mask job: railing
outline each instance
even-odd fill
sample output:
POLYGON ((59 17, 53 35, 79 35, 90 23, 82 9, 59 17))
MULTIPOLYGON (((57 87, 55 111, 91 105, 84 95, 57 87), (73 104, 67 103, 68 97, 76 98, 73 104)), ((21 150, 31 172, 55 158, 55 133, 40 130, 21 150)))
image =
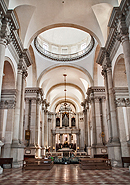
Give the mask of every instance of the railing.
POLYGON ((79 59, 80 58, 87 55, 93 48, 94 46, 94 39, 91 35, 91 40, 89 44, 86 48, 75 53, 69 54, 60 54, 54 53, 44 49, 39 43, 37 37, 35 38, 34 43, 35 46, 38 52, 39 52, 43 55, 53 60, 61 61, 65 62, 79 59))

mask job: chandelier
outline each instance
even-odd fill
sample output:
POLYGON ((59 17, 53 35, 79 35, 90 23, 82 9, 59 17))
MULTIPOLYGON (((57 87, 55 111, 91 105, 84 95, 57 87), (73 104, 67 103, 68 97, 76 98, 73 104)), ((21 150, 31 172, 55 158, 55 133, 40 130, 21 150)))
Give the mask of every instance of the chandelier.
POLYGON ((63 74, 64 80, 64 85, 65 97, 64 105, 65 107, 65 112, 66 110, 67 103, 66 100, 66 90, 67 92, 66 87, 66 80, 67 74, 63 74))

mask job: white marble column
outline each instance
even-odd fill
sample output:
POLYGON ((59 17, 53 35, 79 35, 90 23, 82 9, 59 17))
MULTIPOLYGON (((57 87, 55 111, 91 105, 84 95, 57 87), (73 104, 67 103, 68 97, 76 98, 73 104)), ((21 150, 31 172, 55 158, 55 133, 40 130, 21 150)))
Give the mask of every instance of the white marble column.
POLYGON ((92 122, 92 144, 91 142, 92 146, 92 154, 91 152, 92 156, 96 153, 97 138, 96 127, 95 112, 95 107, 94 96, 92 92, 91 94, 91 98, 90 96, 91 100, 91 108, 92 122))
POLYGON ((56 143, 55 138, 56 140, 56 134, 54 133, 52 133, 52 148, 53 150, 51 151, 55 152, 56 150, 56 143))
POLYGON ((76 134, 76 141, 78 142, 76 142, 78 150, 79 148, 79 134, 80 133, 76 134))
POLYGON ((44 108, 42 108, 42 147, 44 150, 44 108))
POLYGON ((44 139, 45 147, 48 147, 48 112, 49 111, 45 110, 44 121, 45 119, 44 124, 44 139))
POLYGON ((4 112, 3 117, 3 123, 2 136, 2 140, 4 143, 5 137, 5 133, 6 129, 7 119, 8 109, 4 109, 4 110, 3 114, 4 112))
POLYGON ((84 115, 84 131, 85 135, 84 140, 85 138, 85 144, 87 148, 88 144, 88 132, 87 119, 87 110, 86 107, 83 111, 84 115))
POLYGON ((60 112, 60 128, 62 128, 62 112, 60 112))
POLYGON ((111 121, 112 129, 112 142, 119 143, 119 136, 118 125, 117 121, 116 108, 114 96, 113 89, 112 75, 112 71, 111 67, 109 67, 106 69, 107 71, 108 87, 109 96, 110 108, 111 121))
POLYGON ((52 122, 52 129, 55 130, 56 124, 56 116, 54 112, 52 122))
POLYGON ((37 98, 36 111, 36 117, 35 132, 35 139, 36 153, 36 158, 41 158, 41 153, 40 138, 40 106, 41 102, 39 98, 37 98))
POLYGON ((88 147, 92 146, 91 145, 91 141, 90 136, 91 138, 90 131, 90 126, 89 113, 89 107, 87 107, 87 120, 88 134, 88 147))
POLYGON ((4 20, 0 20, 0 25, 1 23, 0 28, 0 102, 1 100, 1 92, 2 88, 3 72, 4 64, 5 54, 5 50, 6 46, 9 42, 9 36, 10 32, 8 27, 8 23, 6 19, 2 19, 4 20))
POLYGON ((22 82, 21 97, 21 101, 20 116, 20 120, 19 135, 19 139, 20 143, 23 143, 23 125, 24 111, 24 105, 25 99, 24 101, 25 89, 25 81, 27 76, 27 72, 25 71, 24 70, 22 77, 22 82))
POLYGON ((35 130, 36 116, 36 98, 32 98, 34 99, 31 99, 31 113, 30 126, 29 124, 31 134, 30 135, 30 146, 33 147, 35 146, 35 130))
POLYGON ((69 111, 69 126, 71 129, 71 115, 69 111))
POLYGON ((108 87, 109 99, 110 113, 111 121, 112 135, 112 139, 111 143, 109 143, 107 144, 108 148, 108 156, 111 160, 112 166, 121 166, 121 147, 119 138, 119 134, 118 123, 117 114, 116 110, 115 97, 113 89, 113 88, 112 71, 110 57, 109 59, 109 55, 106 51, 106 64, 107 68, 106 68, 108 87))
POLYGON ((1 93, 2 87, 3 73, 4 63, 5 53, 6 43, 7 43, 5 39, 0 38, 0 102, 1 100, 1 93))
POLYGON ((79 126, 79 117, 77 112, 76 114, 76 127, 78 130, 79 126))
POLYGON ((124 56, 125 66, 126 71, 127 79, 129 94, 129 99, 130 97, 130 46, 129 33, 129 29, 126 24, 125 17, 122 16, 120 20, 119 21, 120 27, 119 25, 120 36, 120 40, 122 43, 124 56))
POLYGON ((102 74, 104 77, 105 92, 106 96, 106 116, 108 128, 108 136, 109 138, 108 143, 111 143, 112 141, 112 128, 111 121, 110 112, 109 97, 108 87, 107 74, 106 70, 104 69, 102 72, 102 74))
POLYGON ((16 99, 16 103, 14 115, 14 119, 13 130, 13 138, 12 143, 15 144, 19 144, 19 132, 20 116, 20 109, 21 97, 22 81, 22 62, 23 62, 21 58, 18 65, 17 79, 16 90, 17 90, 16 99))

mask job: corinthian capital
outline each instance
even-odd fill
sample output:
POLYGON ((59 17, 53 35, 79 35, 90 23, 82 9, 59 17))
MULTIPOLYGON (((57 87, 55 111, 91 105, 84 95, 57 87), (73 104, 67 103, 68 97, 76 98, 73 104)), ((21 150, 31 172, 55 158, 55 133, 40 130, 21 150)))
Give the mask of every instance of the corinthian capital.
POLYGON ((126 39, 129 39, 129 29, 126 23, 126 20, 124 15, 121 15, 119 21, 119 23, 117 29, 118 34, 117 35, 117 39, 121 42, 122 42, 126 39))
POLYGON ((3 18, 5 19, 1 19, 0 22, 0 38, 5 40, 6 44, 9 44, 11 42, 10 33, 10 29, 9 22, 7 18, 3 18))

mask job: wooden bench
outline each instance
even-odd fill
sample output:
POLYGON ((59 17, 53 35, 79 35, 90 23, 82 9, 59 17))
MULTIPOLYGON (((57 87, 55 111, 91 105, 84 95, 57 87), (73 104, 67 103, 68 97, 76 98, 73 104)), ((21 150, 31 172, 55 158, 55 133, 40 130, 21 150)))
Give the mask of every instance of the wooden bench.
POLYGON ((80 158, 80 167, 84 170, 105 170, 112 169, 111 165, 111 161, 110 159, 98 158, 80 158))
POLYGON ((130 157, 122 157, 122 165, 124 168, 124 163, 130 163, 130 157))
POLYGON ((49 170, 53 167, 53 163, 52 159, 36 159, 30 158, 23 161, 23 170, 49 170))
POLYGON ((94 154, 94 158, 103 158, 108 159, 108 154, 94 154))
POLYGON ((13 158, 0 158, 0 166, 4 167, 3 166, 3 164, 11 164, 11 169, 12 167, 13 158))

